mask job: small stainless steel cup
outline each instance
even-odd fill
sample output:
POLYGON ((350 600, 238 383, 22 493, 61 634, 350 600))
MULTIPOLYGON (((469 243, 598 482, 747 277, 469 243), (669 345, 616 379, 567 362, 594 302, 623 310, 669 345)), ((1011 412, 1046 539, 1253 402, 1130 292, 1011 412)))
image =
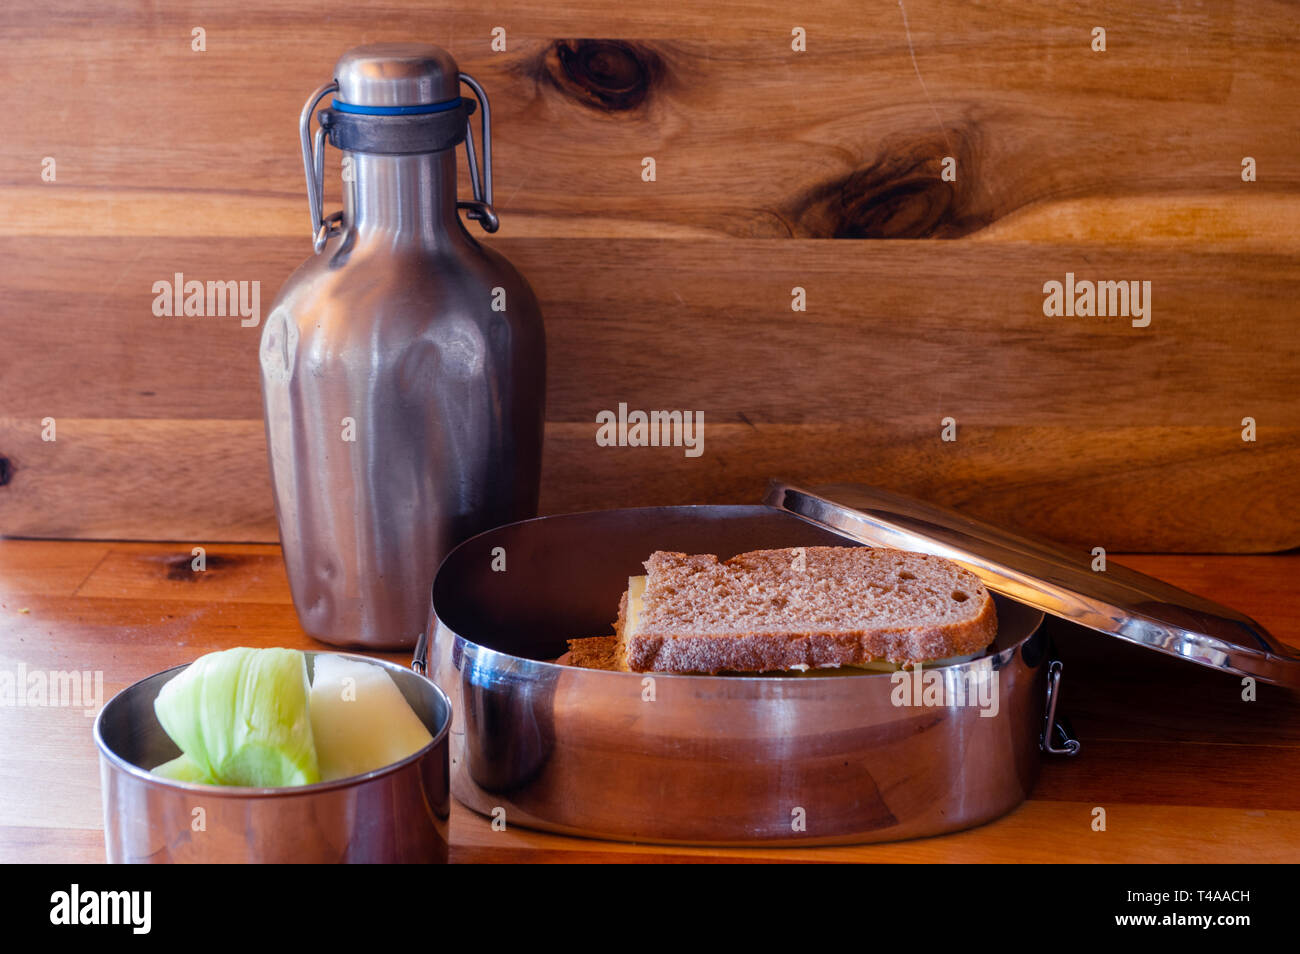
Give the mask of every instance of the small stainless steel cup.
MULTIPOLYGON (((384 667, 434 738, 429 745, 406 759, 362 776, 305 786, 266 789, 188 784, 160 778, 147 770, 180 754, 155 717, 154 701, 163 686, 185 666, 157 673, 119 692, 100 712, 93 729, 100 756, 107 858, 110 863, 196 862, 201 863, 393 863, 446 862, 449 803, 448 731, 452 712, 446 695, 428 679, 399 665, 367 657, 356 657, 384 667)), ((310 671, 319 652, 306 652, 310 671)))

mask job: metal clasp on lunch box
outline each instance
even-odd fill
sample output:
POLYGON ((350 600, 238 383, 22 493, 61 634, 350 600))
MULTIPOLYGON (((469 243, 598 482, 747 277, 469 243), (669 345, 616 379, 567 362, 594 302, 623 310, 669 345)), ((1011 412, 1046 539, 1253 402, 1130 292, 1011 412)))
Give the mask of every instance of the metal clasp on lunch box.
POLYGON ((422 676, 426 675, 427 659, 428 636, 427 630, 421 632, 418 637, 414 650, 411 665, 411 669, 418 674, 422 676))
POLYGON ((1040 739, 1040 749, 1047 754, 1073 756, 1077 755, 1081 747, 1079 740, 1073 737, 1062 721, 1057 721, 1057 705, 1060 693, 1060 682, 1063 666, 1059 660, 1052 660, 1049 665, 1046 693, 1044 724, 1040 739), (1059 738, 1061 745, 1056 745, 1059 738))

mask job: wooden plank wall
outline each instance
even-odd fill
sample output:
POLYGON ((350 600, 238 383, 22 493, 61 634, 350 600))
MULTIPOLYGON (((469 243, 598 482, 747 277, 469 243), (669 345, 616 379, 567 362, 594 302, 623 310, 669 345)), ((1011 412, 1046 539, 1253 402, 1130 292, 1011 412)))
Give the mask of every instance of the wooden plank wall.
POLYGON ((927 497, 1011 525, 1110 549, 1268 551, 1300 546, 1300 374, 1295 317, 1300 278, 1300 9, 1290 3, 1002 2, 661 3, 391 0, 377 6, 296 1, 156 4, 18 0, 0 9, 0 73, 10 106, 0 157, 0 535, 195 540, 275 540, 257 377, 257 329, 230 318, 156 318, 152 283, 173 277, 260 282, 264 316, 279 283, 310 250, 295 120, 307 93, 329 77, 337 54, 358 43, 417 38, 445 46, 492 94, 500 233, 490 240, 528 274, 545 308, 550 357, 543 512, 679 502, 754 502, 773 473, 810 483, 862 480, 927 497), (597 448, 594 415, 619 405, 704 411, 705 453, 692 459, 677 448, 597 448), (1086 279, 1151 281, 1151 323, 1043 315, 1043 284, 1069 272, 1086 279), (957 420, 957 441, 940 440, 942 418, 957 420), (790 310, 795 285, 807 290, 807 311, 790 310), (506 28, 506 51, 490 49, 493 27, 506 28), (807 51, 792 50, 792 28, 806 29, 807 51), (944 156, 956 159, 956 182, 941 179, 944 156), (645 156, 656 158, 656 182, 641 179, 645 156), (1256 420, 1257 441, 1241 440, 1245 417, 1256 420), (1092 50, 1095 26, 1106 28, 1106 51, 1092 50), (1245 156, 1255 159, 1257 181, 1242 181, 1245 156), (42 440, 43 419, 54 418, 57 440, 42 440), (205 30, 206 51, 192 50, 193 28, 205 30), (55 159, 56 181, 41 179, 45 158, 55 159))

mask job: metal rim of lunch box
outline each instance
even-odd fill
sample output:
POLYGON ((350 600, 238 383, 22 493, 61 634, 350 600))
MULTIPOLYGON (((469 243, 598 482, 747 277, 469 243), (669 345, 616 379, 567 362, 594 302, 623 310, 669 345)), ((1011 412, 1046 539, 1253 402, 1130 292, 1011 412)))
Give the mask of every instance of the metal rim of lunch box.
MULTIPOLYGON (((454 710, 445 692, 425 676, 422 667, 410 666, 413 672, 424 679, 435 692, 447 714, 439 731, 431 732, 432 740, 416 752, 398 761, 361 775, 297 786, 260 787, 216 785, 185 782, 162 777, 125 759, 109 745, 103 734, 103 723, 116 703, 147 682, 165 675, 175 676, 190 666, 186 663, 163 670, 138 680, 120 691, 100 709, 93 726, 93 736, 99 753, 116 768, 142 782, 164 789, 190 791, 232 798, 284 798, 314 794, 351 787, 398 772, 422 758, 442 744, 449 734, 454 718, 454 710)), ((312 650, 318 654, 338 655, 380 665, 386 670, 406 671, 403 667, 388 661, 353 653, 312 650)))

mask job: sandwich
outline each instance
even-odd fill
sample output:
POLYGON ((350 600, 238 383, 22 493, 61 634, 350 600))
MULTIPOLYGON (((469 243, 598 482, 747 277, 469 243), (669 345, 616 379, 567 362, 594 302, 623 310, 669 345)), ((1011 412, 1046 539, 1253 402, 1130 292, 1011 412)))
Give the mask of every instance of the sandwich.
POLYGON ((631 578, 622 597, 612 636, 569 640, 569 652, 560 661, 584 668, 656 673, 822 675, 859 673, 965 661, 982 653, 996 638, 997 622, 993 598, 975 575, 947 559, 932 555, 866 547, 809 547, 751 551, 721 562, 716 556, 657 551, 645 563, 646 575, 631 578))

